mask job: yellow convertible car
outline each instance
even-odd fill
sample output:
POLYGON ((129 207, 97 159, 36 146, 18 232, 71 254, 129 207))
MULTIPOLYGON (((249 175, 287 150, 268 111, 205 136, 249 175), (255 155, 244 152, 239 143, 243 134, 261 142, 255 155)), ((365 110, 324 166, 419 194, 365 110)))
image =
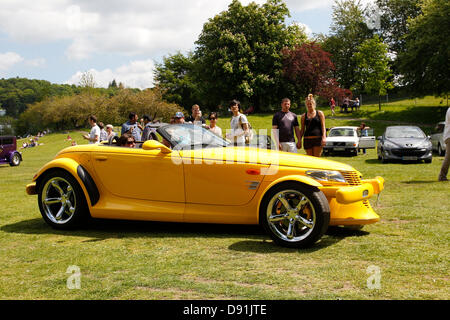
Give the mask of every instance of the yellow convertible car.
POLYGON ((231 146, 227 141, 201 127, 188 124, 164 125, 159 126, 156 130, 165 145, 156 140, 149 140, 135 148, 96 144, 69 147, 59 152, 54 159, 43 166, 26 187, 27 194, 37 194, 39 209, 45 221, 51 226, 58 229, 69 229, 79 226, 90 217, 112 219, 202 223, 243 224, 260 224, 277 244, 290 247, 308 247, 318 241, 330 225, 361 226, 379 221, 379 217, 373 210, 368 199, 382 191, 384 184, 382 177, 361 181, 361 174, 349 165, 314 157, 259 148, 231 146))

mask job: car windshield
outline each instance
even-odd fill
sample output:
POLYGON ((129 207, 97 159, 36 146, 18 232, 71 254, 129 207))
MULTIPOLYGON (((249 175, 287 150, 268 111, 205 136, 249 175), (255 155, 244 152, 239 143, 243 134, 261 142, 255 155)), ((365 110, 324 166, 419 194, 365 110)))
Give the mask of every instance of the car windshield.
POLYGON ((194 148, 221 147, 225 147, 229 145, 227 141, 208 130, 200 126, 191 124, 174 124, 172 125, 168 125, 160 128, 161 133, 172 145, 176 149, 190 149, 194 148))
POLYGON ((386 137, 389 138, 425 138, 425 135, 421 129, 416 127, 397 127, 395 128, 387 128, 386 131, 386 137))
POLYGON ((334 137, 343 136, 351 137, 355 136, 355 132, 353 129, 343 128, 340 128, 336 129, 331 129, 331 130, 329 134, 330 137, 334 137))

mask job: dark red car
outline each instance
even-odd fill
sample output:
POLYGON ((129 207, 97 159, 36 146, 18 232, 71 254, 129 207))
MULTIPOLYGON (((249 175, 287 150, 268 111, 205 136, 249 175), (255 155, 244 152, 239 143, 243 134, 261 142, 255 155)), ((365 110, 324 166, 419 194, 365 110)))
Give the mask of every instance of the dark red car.
POLYGON ((0 136, 0 164, 7 164, 7 163, 11 166, 18 166, 22 160, 22 156, 21 153, 16 150, 16 137, 14 136, 0 136))

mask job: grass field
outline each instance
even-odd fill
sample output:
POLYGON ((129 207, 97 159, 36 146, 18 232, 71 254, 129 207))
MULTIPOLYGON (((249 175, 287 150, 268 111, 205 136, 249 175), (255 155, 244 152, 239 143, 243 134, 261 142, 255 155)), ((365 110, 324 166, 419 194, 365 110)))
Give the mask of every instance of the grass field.
MULTIPOLYGON (((303 251, 278 247, 256 226, 213 225, 142 222, 97 221, 84 229, 69 232, 55 231, 45 224, 38 210, 37 197, 25 195, 25 187, 37 170, 61 149, 69 144, 65 139, 67 133, 56 133, 40 138, 44 145, 23 150, 24 160, 19 167, 0 166, 0 202, 2 209, 0 216, 0 299, 449 299, 449 243, 450 183, 436 181, 443 158, 435 155, 431 164, 378 163, 374 149, 367 154, 354 157, 328 157, 352 165, 366 177, 383 176, 386 181, 385 189, 378 198, 371 199, 372 206, 381 217, 381 222, 366 227, 359 232, 334 227, 312 248, 303 251), (76 265, 81 271, 81 288, 72 290, 67 288, 68 267, 76 265), (380 280, 378 288, 367 286, 375 276, 380 280), (376 275, 370 272, 372 267, 380 271, 376 275)), ((385 106, 389 119, 376 118, 377 109, 372 113, 363 109, 360 114, 347 115, 329 119, 327 111, 327 126, 359 123, 361 117, 380 134, 389 121, 400 121, 407 106, 385 106)), ((249 119, 255 129, 271 127, 271 115, 251 115, 249 119)), ((223 128, 228 128, 230 118, 221 118, 219 124, 223 128)), ((81 133, 70 132, 71 136, 81 143, 81 133)), ((432 126, 437 117, 424 124, 432 126)))

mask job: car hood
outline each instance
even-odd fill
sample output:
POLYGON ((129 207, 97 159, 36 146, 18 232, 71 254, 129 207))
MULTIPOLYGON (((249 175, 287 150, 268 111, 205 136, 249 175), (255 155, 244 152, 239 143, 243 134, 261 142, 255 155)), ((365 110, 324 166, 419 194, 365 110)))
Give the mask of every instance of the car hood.
POLYGON ((386 141, 391 143, 395 145, 400 148, 415 148, 421 146, 424 142, 428 142, 428 139, 424 138, 399 138, 395 139, 391 138, 392 139, 386 139, 386 141))

